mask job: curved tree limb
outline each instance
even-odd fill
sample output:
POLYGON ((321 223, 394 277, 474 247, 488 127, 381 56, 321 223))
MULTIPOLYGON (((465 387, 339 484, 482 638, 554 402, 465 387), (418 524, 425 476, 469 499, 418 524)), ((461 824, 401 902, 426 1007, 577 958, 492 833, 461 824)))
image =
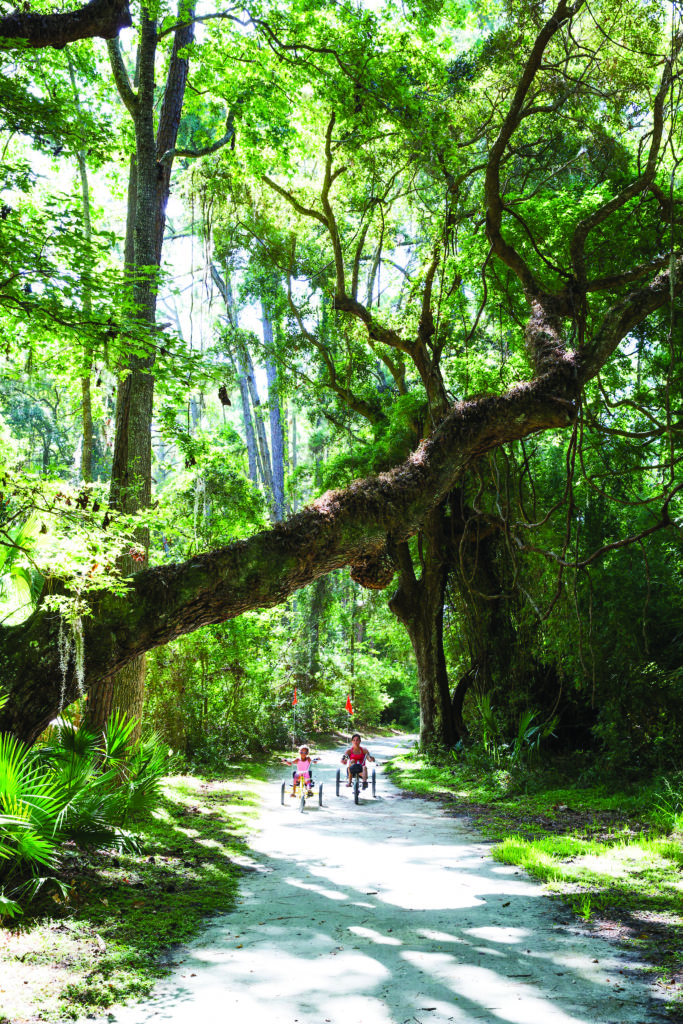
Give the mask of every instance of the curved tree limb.
POLYGON ((556 8, 539 33, 520 77, 514 96, 496 139, 490 151, 486 172, 484 187, 487 211, 486 230, 495 254, 518 276, 526 292, 536 296, 541 290, 532 271, 517 250, 504 239, 502 232, 502 217, 504 208, 501 194, 500 167, 507 146, 524 116, 524 104, 530 88, 541 65, 546 48, 561 26, 576 15, 583 5, 584 0, 578 0, 570 7, 566 0, 560 0, 556 8))
POLYGON ((61 50, 65 45, 78 40, 95 37, 109 39, 117 37, 120 31, 132 24, 128 0, 92 0, 76 10, 55 14, 43 14, 15 11, 10 14, 0 18, 0 49, 19 47, 36 49, 50 47, 61 50))

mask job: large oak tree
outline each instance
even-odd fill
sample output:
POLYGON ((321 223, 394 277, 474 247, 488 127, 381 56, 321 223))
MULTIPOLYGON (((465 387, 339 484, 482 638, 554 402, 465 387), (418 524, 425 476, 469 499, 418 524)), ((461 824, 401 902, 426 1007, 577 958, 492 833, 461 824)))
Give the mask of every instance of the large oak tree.
MULTIPOLYGON (((502 394, 450 403, 440 376, 432 292, 436 262, 423 278, 421 317, 414 337, 390 329, 356 294, 330 197, 335 175, 330 154, 334 117, 329 122, 326 153, 328 163, 320 210, 302 209, 321 223, 330 237, 335 270, 332 303, 338 313, 361 324, 373 342, 410 356, 431 398, 437 426, 404 463, 387 473, 325 495, 292 519, 252 538, 177 565, 148 569, 135 575, 124 598, 103 592, 92 601, 92 614, 84 623, 85 683, 95 689, 147 651, 201 626, 284 601, 290 593, 339 567, 350 566, 354 578, 370 587, 387 587, 397 571, 401 582, 393 603, 398 616, 413 622, 413 631, 432 660, 443 584, 435 600, 427 594, 425 573, 419 581, 408 556, 407 541, 420 531, 428 531, 427 557, 439 576, 439 554, 429 546, 438 533, 436 514, 468 469, 487 452, 540 431, 564 429, 575 421, 584 388, 608 365, 632 330, 681 294, 683 262, 675 241, 673 197, 660 188, 665 147, 670 140, 670 103, 681 41, 676 36, 663 62, 650 52, 651 99, 629 180, 575 221, 569 234, 567 266, 553 266, 519 213, 506 201, 507 177, 519 163, 523 180, 525 149, 534 127, 572 103, 590 77, 594 58, 581 32, 585 3, 560 1, 537 27, 515 81, 501 84, 502 98, 493 109, 489 129, 478 136, 466 177, 477 174, 481 183, 489 257, 510 273, 526 304, 524 336, 531 376, 502 394), (636 260, 629 251, 610 253, 606 274, 594 241, 645 195, 655 200, 663 224, 672 228, 663 247, 661 233, 638 243, 649 250, 636 260), (520 220, 532 242, 514 240, 520 220), (424 622, 415 620, 422 608, 430 606, 424 622), (578 79, 572 73, 573 62, 583 63, 578 79)), ((1 724, 28 739, 34 739, 64 701, 75 700, 79 688, 71 665, 64 679, 59 658, 59 617, 40 609, 25 623, 1 630, 0 662, 10 698, 1 724)), ((422 739, 450 742, 454 735, 444 724, 444 707, 450 698, 442 667, 421 677, 422 739)), ((652 530, 668 525, 668 498, 652 530)), ((463 182, 446 169, 454 198, 463 182)), ((142 264, 158 264, 158 251, 152 248, 142 264)), ((280 194, 295 207, 298 200, 280 186, 280 194)))

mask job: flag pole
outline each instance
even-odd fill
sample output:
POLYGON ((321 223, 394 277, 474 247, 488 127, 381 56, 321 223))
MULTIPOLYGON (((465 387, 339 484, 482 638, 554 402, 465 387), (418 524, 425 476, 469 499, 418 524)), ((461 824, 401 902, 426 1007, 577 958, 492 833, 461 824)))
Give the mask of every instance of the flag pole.
POLYGON ((298 702, 297 691, 295 686, 293 700, 292 702, 293 706, 293 728, 292 739, 293 749, 296 749, 296 706, 298 702))
POLYGON ((351 743, 351 718, 353 713, 353 709, 351 699, 351 694, 347 695, 347 700, 345 708, 348 717, 347 722, 348 726, 349 738, 348 742, 351 743))

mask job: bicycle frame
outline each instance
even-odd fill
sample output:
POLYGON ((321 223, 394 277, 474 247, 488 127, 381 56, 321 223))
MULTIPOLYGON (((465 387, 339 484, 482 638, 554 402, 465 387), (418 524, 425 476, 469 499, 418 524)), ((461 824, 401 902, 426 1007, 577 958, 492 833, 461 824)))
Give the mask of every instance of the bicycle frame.
MULTIPOLYGON (((306 801, 313 796, 313 788, 309 790, 309 784, 306 783, 303 776, 299 776, 296 780, 294 787, 295 798, 298 804, 300 812, 304 811, 306 805, 306 801)), ((323 793, 323 782, 317 783, 318 797, 318 804, 322 807, 323 793)), ((281 785, 281 804, 284 805, 286 801, 285 797, 287 789, 287 784, 284 780, 281 785)), ((314 785, 312 778, 310 785, 314 785)))

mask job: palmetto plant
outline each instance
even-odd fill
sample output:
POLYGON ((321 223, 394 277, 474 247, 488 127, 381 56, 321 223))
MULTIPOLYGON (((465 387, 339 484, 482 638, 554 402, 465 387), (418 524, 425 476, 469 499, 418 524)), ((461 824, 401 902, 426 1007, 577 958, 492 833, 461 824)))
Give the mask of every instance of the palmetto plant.
POLYGON ((514 740, 512 752, 512 761, 519 761, 525 756, 529 762, 539 756, 541 744, 543 740, 554 734, 554 730, 557 726, 559 720, 557 716, 550 721, 539 724, 534 724, 537 714, 529 709, 520 716, 517 735, 514 740))
POLYGON ((84 848, 135 849, 137 840, 123 827, 131 811, 153 801, 162 775, 168 770, 168 760, 157 738, 152 737, 133 748, 127 743, 136 723, 114 714, 108 723, 105 733, 99 736, 82 725, 77 727, 67 717, 56 725, 51 745, 32 750, 10 735, 0 736, 0 917, 21 913, 20 901, 34 894, 57 864, 59 849, 64 842, 71 841, 84 848))
POLYGON ((26 554, 35 547, 38 534, 38 519, 33 515, 21 527, 3 530, 0 540, 0 621, 19 617, 23 618, 35 607, 43 586, 43 578, 35 568, 23 564, 26 560, 26 554))
POLYGON ((500 729, 494 713, 494 709, 491 704, 491 694, 483 694, 476 703, 482 719, 482 740, 485 749, 492 757, 496 763, 499 763, 503 745, 501 743, 500 729))

